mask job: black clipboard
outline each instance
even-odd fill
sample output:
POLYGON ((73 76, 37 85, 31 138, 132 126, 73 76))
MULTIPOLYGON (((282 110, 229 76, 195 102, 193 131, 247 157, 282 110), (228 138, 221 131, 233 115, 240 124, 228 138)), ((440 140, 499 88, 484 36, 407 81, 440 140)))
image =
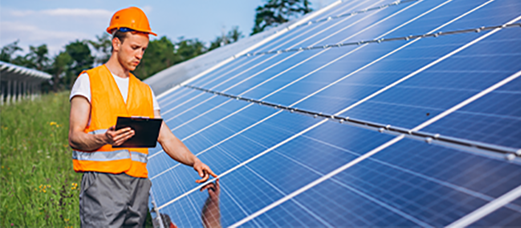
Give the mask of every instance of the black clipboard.
POLYGON ((133 137, 127 140, 121 145, 117 146, 113 146, 113 148, 131 147, 138 148, 142 148, 155 147, 156 145, 160 129, 163 119, 159 118, 153 118, 131 117, 117 117, 116 130, 123 129, 121 128, 129 127, 134 130, 135 134, 133 137))

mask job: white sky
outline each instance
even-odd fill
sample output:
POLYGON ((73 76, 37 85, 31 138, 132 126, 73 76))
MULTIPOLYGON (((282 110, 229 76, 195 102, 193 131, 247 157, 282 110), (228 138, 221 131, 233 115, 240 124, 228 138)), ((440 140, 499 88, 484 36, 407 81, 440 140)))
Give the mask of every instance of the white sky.
MULTIPOLYGON (((63 50, 65 45, 74 40, 95 39, 96 35, 101 35, 108 25, 112 14, 117 10, 131 6, 138 6, 145 11, 150 21, 152 30, 157 33, 158 37, 166 36, 173 41, 182 36, 186 38, 197 38, 207 44, 217 36, 221 34, 223 30, 228 31, 234 26, 239 26, 239 30, 247 37, 252 30, 256 7, 263 4, 264 0, 152 0, 148 1, 128 0, 90 0, 86 1, 68 0, 2 0, 0 4, 0 47, 20 39, 19 45, 27 52, 29 45, 36 46, 47 44, 52 56, 63 50)), ((311 0, 313 9, 317 10, 335 1, 333 0, 311 0)))

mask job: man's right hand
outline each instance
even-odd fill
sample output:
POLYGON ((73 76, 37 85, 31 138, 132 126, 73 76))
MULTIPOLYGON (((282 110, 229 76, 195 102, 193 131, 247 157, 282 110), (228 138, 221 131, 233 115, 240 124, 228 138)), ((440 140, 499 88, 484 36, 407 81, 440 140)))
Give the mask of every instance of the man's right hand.
POLYGON ((134 136, 136 132, 129 127, 120 129, 116 131, 114 126, 111 126, 105 133, 105 141, 107 144, 111 144, 113 146, 118 146, 122 144, 127 140, 134 136))

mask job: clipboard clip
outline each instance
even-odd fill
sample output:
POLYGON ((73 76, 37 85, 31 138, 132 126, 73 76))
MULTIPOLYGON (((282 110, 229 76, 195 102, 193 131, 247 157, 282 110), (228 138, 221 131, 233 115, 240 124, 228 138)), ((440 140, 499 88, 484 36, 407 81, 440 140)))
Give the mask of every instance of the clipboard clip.
POLYGON ((144 116, 132 116, 129 118, 136 119, 150 119, 150 117, 144 116))

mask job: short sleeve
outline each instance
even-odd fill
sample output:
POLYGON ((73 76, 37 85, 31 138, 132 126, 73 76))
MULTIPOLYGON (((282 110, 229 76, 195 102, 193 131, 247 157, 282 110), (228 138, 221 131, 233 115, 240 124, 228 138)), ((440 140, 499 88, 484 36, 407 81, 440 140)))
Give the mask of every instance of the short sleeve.
POLYGON ((154 92, 151 87, 150 87, 152 95, 153 101, 153 109, 156 110, 160 110, 160 107, 157 100, 154 92))
POLYGON ((75 96, 82 96, 86 98, 89 102, 91 101, 91 97, 90 82, 89 77, 87 73, 82 73, 76 80, 71 90, 71 92, 69 100, 70 100, 75 96))

